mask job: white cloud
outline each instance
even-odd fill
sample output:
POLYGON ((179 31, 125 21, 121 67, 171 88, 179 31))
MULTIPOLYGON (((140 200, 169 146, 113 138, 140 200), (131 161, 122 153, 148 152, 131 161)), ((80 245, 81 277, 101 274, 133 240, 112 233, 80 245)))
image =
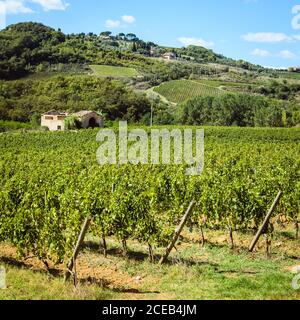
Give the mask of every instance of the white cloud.
POLYGON ((261 32, 257 33, 249 33, 242 36, 242 39, 249 42, 273 43, 287 42, 291 42, 300 41, 300 35, 287 35, 283 33, 262 32, 261 32))
POLYGON ((70 5, 62 0, 2 0, 4 1, 0 1, 2 4, 2 8, 4 5, 5 13, 6 14, 29 14, 34 12, 34 10, 28 5, 31 3, 35 3, 39 5, 43 8, 44 11, 59 10, 66 10, 66 8, 70 5))
POLYGON ((255 50, 251 52, 251 55, 262 57, 279 57, 285 59, 294 59, 298 57, 292 52, 288 50, 283 50, 278 53, 272 53, 268 51, 260 49, 255 49, 255 50))
POLYGON ((129 15, 123 15, 120 20, 116 20, 110 19, 106 20, 105 24, 106 28, 113 28, 126 27, 126 24, 131 24, 135 22, 136 20, 137 19, 133 16, 129 15), (121 23, 123 22, 124 24, 121 23))
POLYGON ((126 24, 131 24, 135 22, 136 20, 137 19, 133 16, 129 15, 123 15, 122 18, 123 22, 128 23, 126 24))
POLYGON ((256 56, 263 57, 267 57, 271 55, 269 51, 260 49, 256 49, 252 51, 251 54, 251 55, 256 56))
POLYGON ((70 4, 66 3, 62 0, 28 0, 30 1, 37 4, 41 5, 44 11, 59 10, 63 11, 66 10, 69 5, 70 4))
POLYGON ((296 55, 290 51, 288 50, 284 50, 280 52, 279 52, 278 56, 285 59, 292 59, 296 58, 296 55))
POLYGON ((185 37, 181 37, 177 39, 179 41, 186 46, 192 45, 205 47, 206 48, 210 48, 214 46, 214 42, 210 41, 207 41, 200 38, 185 37))
POLYGON ((249 42, 258 42, 267 43, 285 42, 294 40, 295 38, 282 33, 262 32, 260 33, 249 33, 245 35, 242 36, 242 39, 249 42))
POLYGON ((110 20, 106 20, 105 25, 107 28, 118 28, 120 25, 120 21, 118 20, 114 20, 108 19, 110 20))
POLYGON ((6 15, 5 11, 6 11, 4 4, 4 2, 2 1, 0 1, 0 30, 4 29, 6 26, 6 15))
POLYGON ((26 6, 25 7, 24 1, 18 0, 6 0, 2 2, 2 7, 4 8, 5 12, 5 14, 12 14, 29 13, 33 13, 33 10, 30 8, 26 6))

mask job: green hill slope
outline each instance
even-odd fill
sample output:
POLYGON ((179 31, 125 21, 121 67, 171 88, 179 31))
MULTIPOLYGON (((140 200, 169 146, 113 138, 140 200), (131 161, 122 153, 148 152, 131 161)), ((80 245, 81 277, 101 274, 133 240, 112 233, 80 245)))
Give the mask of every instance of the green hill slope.
POLYGON ((47 70, 57 64, 100 65, 107 65, 133 68, 146 75, 147 81, 157 82, 179 79, 193 74, 198 75, 207 74, 208 70, 204 70, 203 64, 210 63, 216 63, 235 66, 256 71, 257 67, 248 63, 229 59, 212 51, 202 47, 190 46, 186 48, 170 48, 156 45, 151 42, 145 42, 135 36, 126 39, 111 35, 107 41, 103 37, 93 34, 63 34, 60 30, 56 30, 39 23, 27 22, 9 26, 0 32, 0 79, 15 79, 26 76, 29 74, 47 70), (178 63, 170 64, 150 58, 153 47, 159 58, 164 52, 173 51, 178 55, 178 63))
POLYGON ((218 88, 198 82, 190 80, 174 80, 176 81, 171 81, 164 83, 158 87, 154 88, 154 91, 165 97, 169 101, 175 103, 180 103, 192 98, 209 95, 212 96, 220 95, 224 93, 224 91, 218 88))
POLYGON ((124 67, 119 67, 103 65, 91 65, 90 67, 93 71, 96 76, 103 77, 125 78, 135 77, 139 75, 139 74, 134 68, 124 67))

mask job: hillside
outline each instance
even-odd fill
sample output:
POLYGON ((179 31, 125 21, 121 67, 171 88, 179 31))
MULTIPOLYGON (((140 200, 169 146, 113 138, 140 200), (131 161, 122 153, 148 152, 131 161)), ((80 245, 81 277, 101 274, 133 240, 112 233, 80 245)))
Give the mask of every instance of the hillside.
POLYGON ((166 83, 162 84, 154 89, 154 91, 165 97, 169 101, 175 103, 180 103, 193 98, 201 96, 215 96, 223 94, 224 90, 219 89, 209 85, 194 81, 188 80, 173 80, 175 81, 170 81, 166 83))
POLYGON ((109 77, 122 78, 126 78, 137 77, 139 74, 134 68, 124 67, 109 66, 103 65, 91 65, 90 67, 95 75, 99 77, 109 77))
POLYGON ((147 62, 144 57, 127 52, 123 52, 109 49, 102 46, 101 40, 97 41, 87 37, 83 34, 77 35, 65 35, 61 32, 37 23, 20 23, 8 27, 0 32, 0 54, 2 58, 0 64, 0 79, 15 79, 37 72, 46 71, 54 65, 61 64, 76 64, 80 65, 99 64, 127 66, 127 65, 146 66, 147 62))
MULTIPOLYGON (((41 113, 51 109, 69 111, 76 111, 82 109, 92 109, 101 111, 107 119, 113 121, 121 119, 146 124, 150 123, 150 105, 154 110, 154 123, 159 124, 189 123, 198 124, 219 124, 217 112, 209 118, 198 117, 194 122, 184 115, 179 118, 181 103, 200 98, 224 96, 221 101, 229 118, 225 125, 238 123, 253 126, 257 123, 253 120, 259 110, 261 119, 260 125, 293 126, 299 123, 299 110, 300 84, 295 80, 274 80, 270 76, 279 78, 279 74, 268 75, 268 70, 245 62, 232 60, 205 48, 192 46, 184 48, 170 48, 156 45, 152 42, 145 42, 133 34, 126 34, 113 35, 109 32, 103 32, 99 35, 82 33, 65 35, 61 31, 36 23, 31 22, 12 25, 0 32, 0 54, 3 58, 0 62, 0 120, 10 121, 33 122, 33 127, 37 126, 41 113), (245 115, 244 100, 240 99, 235 108, 231 108, 232 96, 228 93, 247 94, 247 105, 256 105, 256 96, 261 96, 262 107, 245 115), (177 58, 170 61, 164 60, 163 56, 167 51, 177 58)), ((202 100, 191 103, 202 106, 202 100)))
POLYGON ((295 102, 299 101, 300 87, 300 83, 293 83, 289 84, 285 79, 283 82, 271 80, 263 80, 257 79, 248 83, 243 82, 243 80, 227 80, 225 81, 220 78, 215 78, 211 77, 210 79, 203 79, 175 80, 166 82, 152 89, 172 103, 181 103, 187 100, 202 96, 218 96, 225 93, 240 93, 258 96, 263 96, 279 100, 287 100, 295 102))
POLYGON ((244 62, 232 60, 215 53, 211 50, 200 47, 190 46, 186 48, 174 48, 160 47, 151 42, 145 42, 132 34, 121 36, 113 36, 109 33, 103 33, 98 36, 92 33, 88 34, 75 34, 65 35, 60 30, 56 30, 38 23, 29 22, 27 23, 19 23, 8 27, 0 32, 0 54, 2 58, 0 64, 0 79, 16 79, 32 73, 49 69, 52 65, 61 64, 97 65, 98 64, 132 67, 136 68, 145 75, 159 75, 165 82, 167 77, 173 79, 177 79, 192 73, 201 74, 203 69, 199 66, 195 66, 196 63, 216 63, 255 70, 259 67, 244 62), (154 59, 150 59, 150 56, 159 57, 164 53, 170 51, 175 51, 180 62, 193 62, 195 65, 183 64, 178 63, 176 67, 165 64, 154 59))

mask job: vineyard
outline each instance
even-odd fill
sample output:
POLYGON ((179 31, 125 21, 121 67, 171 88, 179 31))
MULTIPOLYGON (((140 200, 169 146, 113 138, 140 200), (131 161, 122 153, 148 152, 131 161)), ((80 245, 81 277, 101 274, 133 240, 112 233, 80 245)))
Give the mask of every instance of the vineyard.
POLYGON ((300 133, 299 129, 252 129, 230 128, 206 128, 205 171, 200 177, 186 177, 184 166, 146 166, 142 165, 106 166, 100 167, 96 160, 96 151, 99 146, 96 140, 97 131, 90 130, 77 132, 49 133, 0 134, 0 174, 1 178, 0 201, 0 241, 5 241, 14 245, 21 256, 25 257, 33 254, 45 263, 50 260, 56 263, 66 262, 70 258, 83 222, 88 217, 92 219, 91 233, 105 242, 106 237, 113 237, 120 243, 125 255, 127 250, 126 241, 135 240, 149 247, 149 254, 153 259, 153 248, 165 247, 171 239, 175 228, 192 200, 196 200, 196 207, 192 217, 188 222, 188 226, 192 228, 205 227, 209 229, 239 231, 257 229, 264 219, 267 209, 280 189, 284 194, 277 211, 284 221, 292 223, 296 226, 299 219, 299 146, 300 133))
POLYGON ((294 79, 299 80, 300 78, 300 74, 296 72, 285 72, 279 71, 281 72, 278 72, 279 77, 289 79, 294 79))
POLYGON ((236 82, 232 82, 215 80, 195 80, 198 82, 204 85, 212 86, 213 87, 228 91, 229 92, 250 92, 248 91, 252 88, 259 87, 259 84, 255 83, 236 82))
POLYGON ((165 97, 168 101, 176 103, 180 103, 185 101, 196 97, 209 95, 214 96, 219 95, 223 93, 223 91, 216 87, 199 82, 188 80, 173 80, 175 81, 170 81, 162 84, 154 89, 154 91, 165 97))
POLYGON ((103 65, 91 65, 90 67, 95 75, 99 77, 105 77, 122 78, 135 77, 139 75, 139 74, 134 68, 124 67, 111 66, 103 65))

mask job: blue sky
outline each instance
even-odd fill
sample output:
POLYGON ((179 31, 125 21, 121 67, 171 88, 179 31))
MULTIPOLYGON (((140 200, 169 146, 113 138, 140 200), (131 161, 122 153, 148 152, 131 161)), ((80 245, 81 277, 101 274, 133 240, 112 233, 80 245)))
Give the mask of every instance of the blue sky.
MULTIPOLYGON (((198 44, 212 49, 217 52, 236 59, 242 59, 265 66, 283 67, 294 66, 300 66, 300 0, 179 0, 154 0, 150 1, 130 0, 0 0, 0 10, 6 8, 6 24, 10 24, 23 21, 33 21, 40 22, 55 28, 60 28, 67 33, 90 32, 99 33, 105 30, 109 30, 115 33, 123 32, 128 33, 132 32, 142 39, 155 42, 162 45, 181 47, 190 44, 198 44)), ((4 22, 2 13, 2 26, 4 22)))

